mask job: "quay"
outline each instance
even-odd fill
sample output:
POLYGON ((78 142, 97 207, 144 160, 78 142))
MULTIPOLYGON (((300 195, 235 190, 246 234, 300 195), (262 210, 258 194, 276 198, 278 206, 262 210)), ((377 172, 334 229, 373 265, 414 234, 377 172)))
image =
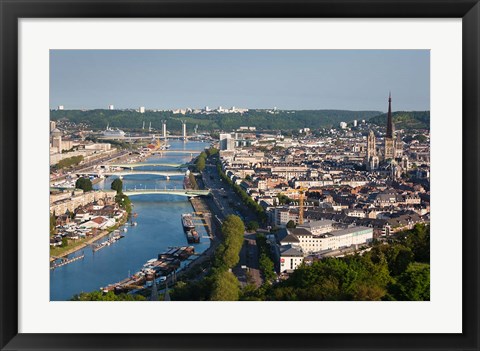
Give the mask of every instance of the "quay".
POLYGON ((53 270, 60 267, 64 266, 68 264, 79 260, 84 258, 85 256, 86 255, 83 255, 68 259, 64 258, 62 258, 62 260, 60 263, 51 265, 50 269, 53 270))

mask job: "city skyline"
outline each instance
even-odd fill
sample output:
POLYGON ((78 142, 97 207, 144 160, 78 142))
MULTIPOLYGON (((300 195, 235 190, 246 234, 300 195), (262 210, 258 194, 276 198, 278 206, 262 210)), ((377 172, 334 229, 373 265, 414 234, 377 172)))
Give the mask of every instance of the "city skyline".
POLYGON ((227 107, 233 106, 254 109, 314 110, 320 109, 369 110, 386 112, 386 101, 390 90, 394 99, 393 111, 430 110, 430 83, 429 50, 51 50, 50 69, 50 109, 61 105, 68 109, 107 109, 109 105, 114 105, 116 109, 138 108, 171 110, 180 108, 227 107))

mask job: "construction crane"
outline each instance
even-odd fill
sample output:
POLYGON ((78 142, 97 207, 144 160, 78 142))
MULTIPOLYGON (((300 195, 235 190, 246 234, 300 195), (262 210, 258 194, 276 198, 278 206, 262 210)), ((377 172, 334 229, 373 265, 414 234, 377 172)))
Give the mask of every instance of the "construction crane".
POLYGON ((292 193, 298 194, 299 205, 299 209, 298 224, 303 224, 304 222, 304 200, 305 194, 308 190, 308 188, 300 186, 299 188, 287 190, 283 193, 289 194, 293 194, 292 193))

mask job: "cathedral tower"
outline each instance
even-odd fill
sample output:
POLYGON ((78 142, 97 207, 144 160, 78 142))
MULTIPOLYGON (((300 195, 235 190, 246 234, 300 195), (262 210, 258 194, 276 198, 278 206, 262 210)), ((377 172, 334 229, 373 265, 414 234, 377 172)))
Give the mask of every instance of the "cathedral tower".
POLYGON ((372 170, 378 169, 379 161, 376 151, 376 139, 374 134, 371 130, 367 139, 367 150, 366 161, 367 169, 372 170))
POLYGON ((385 145, 384 156, 385 160, 392 159, 394 159, 396 155, 395 154, 396 149, 395 148, 394 131, 392 115, 391 110, 391 94, 389 94, 389 97, 388 102, 389 102, 387 118, 387 129, 385 139, 385 145))

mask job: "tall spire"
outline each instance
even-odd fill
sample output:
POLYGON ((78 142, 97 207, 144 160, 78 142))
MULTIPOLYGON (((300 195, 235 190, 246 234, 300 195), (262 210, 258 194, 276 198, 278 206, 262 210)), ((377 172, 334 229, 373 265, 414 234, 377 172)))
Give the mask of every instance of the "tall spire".
POLYGON ((389 92, 389 96, 388 103, 389 101, 387 120, 387 128, 386 137, 389 138, 393 138, 393 123, 391 109, 391 92, 389 92))

